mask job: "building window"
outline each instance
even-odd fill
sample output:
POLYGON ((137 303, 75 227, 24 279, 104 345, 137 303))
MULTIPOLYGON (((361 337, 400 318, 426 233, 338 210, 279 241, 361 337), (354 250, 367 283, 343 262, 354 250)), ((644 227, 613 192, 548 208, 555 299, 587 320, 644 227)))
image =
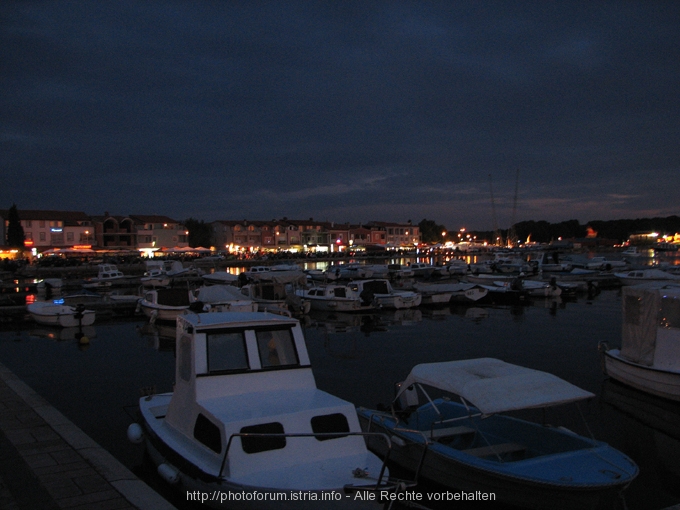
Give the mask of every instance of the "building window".
POLYGON ((44 220, 40 220, 39 222, 39 226, 40 228, 44 228, 45 226, 45 222, 44 220))
POLYGON ((40 232, 39 235, 39 240, 41 241, 45 241, 46 239, 46 233, 44 232, 40 232))
POLYGON ((74 233, 72 232, 67 232, 67 238, 66 236, 67 241, 73 242, 74 238, 74 233))

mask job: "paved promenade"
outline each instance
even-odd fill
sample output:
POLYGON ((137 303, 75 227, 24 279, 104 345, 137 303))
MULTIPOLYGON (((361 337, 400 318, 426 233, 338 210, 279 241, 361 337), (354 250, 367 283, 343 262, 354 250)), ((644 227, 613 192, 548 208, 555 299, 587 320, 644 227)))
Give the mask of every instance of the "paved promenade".
POLYGON ((47 402, 0 363, 0 509, 5 510, 109 509, 172 510, 172 506, 47 402))

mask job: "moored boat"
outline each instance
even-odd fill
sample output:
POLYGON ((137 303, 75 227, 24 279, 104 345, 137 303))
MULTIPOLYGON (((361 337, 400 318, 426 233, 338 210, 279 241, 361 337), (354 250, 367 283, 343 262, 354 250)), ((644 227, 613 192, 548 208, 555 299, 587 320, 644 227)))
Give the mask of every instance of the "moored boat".
MULTIPOLYGON (((143 397, 139 400, 140 422, 129 426, 128 436, 132 442, 144 442, 159 472, 168 482, 181 484, 186 491, 218 492, 221 497, 203 502, 209 506, 251 509, 311 508, 366 508, 366 501, 357 501, 352 495, 359 491, 394 491, 385 463, 367 449, 364 437, 373 436, 362 432, 353 405, 316 387, 301 327, 296 319, 265 313, 218 313, 180 315, 177 321, 177 340, 176 381, 173 392, 143 397)), ((388 444, 388 437, 373 434, 388 444)))
POLYGON ((611 378, 642 391, 671 400, 680 401, 680 285, 652 283, 649 284, 623 287, 622 294, 623 319, 621 349, 611 348, 604 344, 599 345, 604 357, 604 371, 611 378))
POLYGON ((56 304, 52 302, 35 302, 27 305, 27 310, 34 321, 41 325, 57 326, 66 328, 69 327, 88 326, 93 324, 95 320, 95 311, 91 310, 87 310, 82 307, 77 307, 61 304, 56 304))
MULTIPOLYGON (((363 430, 383 432, 391 436, 393 443, 390 459, 399 466, 415 473, 417 480, 428 480, 454 490, 492 492, 503 503, 534 509, 557 508, 572 509, 591 508, 614 503, 638 473, 638 467, 630 458, 605 443, 578 435, 561 427, 547 426, 501 414, 517 410, 546 408, 590 398, 595 396, 551 374, 510 364, 496 359, 484 358, 416 365, 402 384, 388 411, 357 409, 363 430), (432 399, 425 387, 434 387, 437 391, 459 396, 461 403, 445 398, 432 399), (421 395, 427 399, 423 405, 418 404, 421 395)), ((369 448, 382 455, 388 453, 383 446, 369 438, 369 448)))
POLYGON ((145 291, 143 296, 139 301, 138 305, 141 311, 153 322, 157 320, 168 321, 174 321, 181 314, 188 310, 192 303, 192 295, 190 290, 178 288, 158 288, 145 291))
POLYGON ((634 270, 626 272, 618 272, 614 274, 620 281, 623 285, 638 285, 644 283, 654 282, 675 283, 680 284, 680 275, 672 274, 661 269, 651 268, 653 269, 634 270))
POLYGON ((371 279, 367 280, 357 280, 349 283, 349 287, 353 289, 365 302, 373 301, 382 308, 398 309, 418 307, 422 301, 422 296, 417 292, 398 290, 394 289, 388 280, 384 279, 371 279))
POLYGON ((296 290, 296 294, 301 298, 309 302, 311 306, 311 310, 324 311, 349 312, 354 312, 376 310, 378 306, 373 299, 363 299, 357 291, 351 285, 333 284, 327 284, 314 286, 307 289, 300 289, 296 290))

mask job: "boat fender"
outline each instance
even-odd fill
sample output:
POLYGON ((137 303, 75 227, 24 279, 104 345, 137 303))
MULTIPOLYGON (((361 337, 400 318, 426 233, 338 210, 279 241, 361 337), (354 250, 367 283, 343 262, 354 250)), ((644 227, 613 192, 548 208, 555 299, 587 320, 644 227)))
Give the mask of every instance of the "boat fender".
POLYGON ((159 313, 155 310, 151 312, 150 317, 150 324, 154 325, 156 321, 158 314, 159 313))
POLYGON ((140 444, 143 439, 143 430, 141 426, 137 423, 133 423, 128 426, 127 432, 127 436, 129 441, 134 444, 140 444))
POLYGON ((176 484, 179 480, 179 470, 170 465, 166 463, 161 463, 157 469, 158 473, 164 480, 170 484, 176 484))

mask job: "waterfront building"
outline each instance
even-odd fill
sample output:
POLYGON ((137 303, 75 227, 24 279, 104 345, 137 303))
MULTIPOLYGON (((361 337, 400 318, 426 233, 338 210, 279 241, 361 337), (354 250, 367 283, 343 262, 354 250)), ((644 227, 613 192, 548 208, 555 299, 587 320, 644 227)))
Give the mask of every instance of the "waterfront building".
POLYGON ((188 239, 189 232, 184 225, 177 221, 166 216, 156 215, 132 215, 137 236, 136 249, 148 256, 155 252, 164 248, 185 248, 189 246, 188 239))
MULTIPOLYGON (((25 247, 29 250, 40 252, 53 248, 65 249, 77 246, 89 247, 95 242, 93 224, 91 218, 82 211, 25 210, 19 210, 20 223, 23 229, 25 237, 25 247)), ((2 234, 1 243, 5 245, 9 211, 0 209, 0 216, 2 220, 2 234)))
MULTIPOLYGON (((91 249, 99 251, 134 251, 150 257, 156 252, 188 247, 189 232, 182 223, 169 217, 160 215, 113 215, 107 212, 102 215, 91 216, 79 211, 56 211, 18 210, 19 216, 25 234, 26 246, 37 254, 52 249, 91 249)), ((278 220, 265 221, 253 220, 219 220, 211 223, 214 249, 236 252, 284 251, 307 253, 333 253, 356 249, 377 248, 412 248, 420 243, 420 230, 409 222, 405 224, 378 222, 356 225, 323 221, 289 219, 285 217, 278 220)), ((0 210, 0 245, 5 245, 8 220, 8 210, 0 210)))

